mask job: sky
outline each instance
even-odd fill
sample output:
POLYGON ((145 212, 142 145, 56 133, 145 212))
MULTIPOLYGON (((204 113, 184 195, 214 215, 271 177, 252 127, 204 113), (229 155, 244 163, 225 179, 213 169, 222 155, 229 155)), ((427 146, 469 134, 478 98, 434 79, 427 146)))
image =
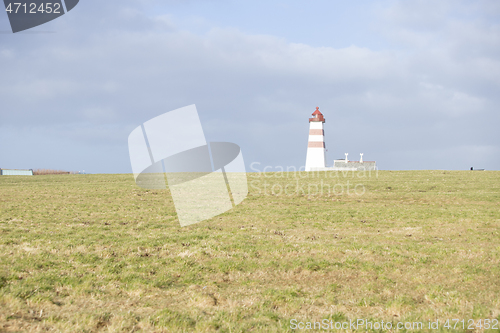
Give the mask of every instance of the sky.
POLYGON ((348 152, 351 159, 375 160, 380 170, 446 169, 465 170, 471 167, 500 170, 500 2, 496 0, 339 1, 335 0, 284 1, 272 0, 82 0, 71 12, 53 21, 26 31, 12 34, 6 13, 0 11, 0 168, 38 169, 42 168, 93 173, 131 173, 127 141, 133 129, 150 119, 169 111, 196 103, 207 141, 232 141, 241 147, 247 171, 276 170, 292 166, 298 168, 305 165, 310 115, 318 105, 326 118, 325 133, 328 166, 348 152))

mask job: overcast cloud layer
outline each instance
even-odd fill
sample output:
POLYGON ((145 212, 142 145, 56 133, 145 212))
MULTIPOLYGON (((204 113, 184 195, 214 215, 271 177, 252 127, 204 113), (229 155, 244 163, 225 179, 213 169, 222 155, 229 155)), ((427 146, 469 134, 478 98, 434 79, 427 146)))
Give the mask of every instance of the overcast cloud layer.
POLYGON ((127 144, 128 134, 141 123, 165 112, 196 103, 208 141, 229 141, 241 145, 247 167, 253 162, 274 166, 302 166, 305 162, 310 114, 319 106, 326 119, 325 129, 328 165, 348 152, 350 158, 357 159, 362 152, 365 160, 376 160, 380 169, 467 169, 471 167, 499 170, 500 164, 500 1, 390 1, 345 3, 338 1, 182 1, 82 0, 73 11, 54 21, 23 33, 11 34, 6 14, 0 11, 0 168, 49 168, 102 173, 131 173, 127 144))

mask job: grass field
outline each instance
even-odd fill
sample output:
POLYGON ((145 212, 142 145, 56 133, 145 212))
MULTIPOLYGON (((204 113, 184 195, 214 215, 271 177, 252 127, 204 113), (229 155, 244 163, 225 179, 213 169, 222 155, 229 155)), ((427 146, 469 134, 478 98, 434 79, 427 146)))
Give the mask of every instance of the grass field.
POLYGON ((30 331, 97 332, 265 332, 292 331, 290 321, 319 321, 325 319, 335 322, 362 319, 378 322, 424 322, 440 320, 440 329, 423 331, 448 331, 442 326, 447 319, 475 319, 500 319, 500 171, 381 171, 371 175, 331 173, 302 178, 292 174, 249 174, 250 192, 246 200, 230 211, 207 221, 184 228, 180 228, 169 191, 140 189, 136 186, 131 175, 63 175, 26 177, 0 176, 0 332, 30 331))

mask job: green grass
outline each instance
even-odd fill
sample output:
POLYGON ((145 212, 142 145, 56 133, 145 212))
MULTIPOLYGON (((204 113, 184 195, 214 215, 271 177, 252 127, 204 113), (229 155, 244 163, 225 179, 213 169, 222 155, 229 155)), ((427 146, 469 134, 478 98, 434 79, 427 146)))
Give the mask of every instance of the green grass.
POLYGON ((182 229, 177 221, 173 203, 168 191, 142 189, 135 186, 132 175, 67 175, 26 177, 0 176, 0 332, 28 331, 99 332, 205 332, 290 331, 290 320, 307 321, 344 321, 360 319, 395 322, 459 319, 500 319, 500 171, 381 171, 377 174, 327 173, 301 178, 293 173, 249 174, 249 196, 230 212, 182 229))

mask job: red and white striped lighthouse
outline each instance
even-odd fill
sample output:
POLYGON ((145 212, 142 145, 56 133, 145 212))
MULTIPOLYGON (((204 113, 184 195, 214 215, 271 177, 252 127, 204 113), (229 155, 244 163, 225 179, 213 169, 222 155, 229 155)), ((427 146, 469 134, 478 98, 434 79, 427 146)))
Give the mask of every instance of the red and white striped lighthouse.
POLYGON ((326 156, 325 152, 324 131, 323 125, 325 121, 323 114, 319 111, 319 107, 316 107, 315 113, 312 113, 313 117, 309 119, 310 127, 309 134, 308 147, 307 151, 306 160, 305 171, 312 171, 316 169, 321 169, 326 167, 326 156))

